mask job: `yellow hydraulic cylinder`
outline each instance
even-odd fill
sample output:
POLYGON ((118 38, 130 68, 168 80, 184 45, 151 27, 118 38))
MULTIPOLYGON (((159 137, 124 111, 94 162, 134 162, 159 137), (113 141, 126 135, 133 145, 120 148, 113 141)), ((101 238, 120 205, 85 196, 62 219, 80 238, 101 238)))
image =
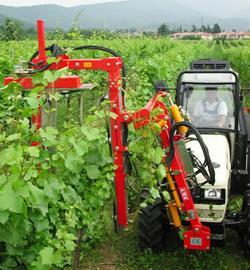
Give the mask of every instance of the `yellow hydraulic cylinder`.
MULTIPOLYGON (((178 106, 176 105, 172 105, 171 108, 172 115, 174 119, 174 120, 176 123, 184 121, 184 120, 180 112, 180 110, 178 106)), ((188 128, 184 126, 182 126, 178 128, 179 133, 181 134, 185 134, 188 130, 188 128)))
POLYGON ((177 205, 171 202, 168 205, 168 206, 172 219, 173 222, 175 227, 178 228, 182 226, 178 210, 177 205))
POLYGON ((170 191, 172 195, 173 199, 173 201, 170 201, 168 205, 169 211, 173 222, 175 227, 181 227, 181 222, 178 209, 182 208, 181 207, 181 203, 179 195, 176 189, 176 187, 173 179, 171 175, 168 167, 166 167, 166 177, 169 184, 170 191))
POLYGON ((178 208, 181 208, 181 203, 178 192, 177 192, 175 184, 171 175, 167 167, 166 173, 166 177, 169 184, 170 190, 171 194, 172 193, 175 203, 178 208))

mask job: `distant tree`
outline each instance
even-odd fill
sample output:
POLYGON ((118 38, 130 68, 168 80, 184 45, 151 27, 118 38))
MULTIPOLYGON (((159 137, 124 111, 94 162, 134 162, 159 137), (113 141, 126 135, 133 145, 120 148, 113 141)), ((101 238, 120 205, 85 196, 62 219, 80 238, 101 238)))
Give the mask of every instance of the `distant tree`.
POLYGON ((206 32, 207 31, 207 27, 204 25, 202 25, 200 29, 201 32, 206 32))
POLYGON ((183 28, 181 24, 178 28, 177 26, 176 32, 178 32, 182 33, 183 32, 183 28))
POLYGON ((197 32, 198 30, 197 26, 196 25, 192 25, 192 32, 197 32))
POLYGON ((155 37, 156 35, 157 34, 153 31, 144 31, 143 34, 143 36, 148 37, 155 37))
POLYGON ((213 29, 213 33, 221 33, 222 31, 220 26, 218 26, 220 25, 216 23, 215 25, 214 23, 213 29))
POLYGON ((213 32, 213 29, 209 26, 211 25, 207 25, 206 28, 206 32, 211 33, 213 32))
POLYGON ((34 27, 30 27, 30 28, 23 30, 23 34, 21 35, 25 38, 30 39, 37 39, 37 32, 35 28, 34 27))
POLYGON ((166 36, 170 34, 170 31, 168 25, 166 25, 165 23, 163 24, 158 28, 157 32, 159 36, 166 36))
POLYGON ((22 27, 22 24, 18 21, 14 20, 10 18, 7 18, 5 21, 3 26, 1 26, 0 31, 1 35, 1 39, 6 41, 13 40, 20 40, 24 31, 22 27))
POLYGON ((236 29, 232 29, 232 32, 237 32, 237 30, 236 29))

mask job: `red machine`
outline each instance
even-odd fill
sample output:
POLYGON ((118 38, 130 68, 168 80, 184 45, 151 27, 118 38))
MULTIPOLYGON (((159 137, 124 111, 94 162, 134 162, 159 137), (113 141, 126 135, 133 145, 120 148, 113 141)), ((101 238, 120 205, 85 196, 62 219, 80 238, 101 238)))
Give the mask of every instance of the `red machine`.
MULTIPOLYGON (((103 59, 71 59, 58 47, 54 46, 49 48, 57 59, 57 61, 49 65, 47 61, 45 39, 44 21, 40 20, 37 22, 38 30, 38 51, 32 58, 30 62, 30 69, 24 72, 20 72, 18 80, 11 77, 5 78, 5 85, 15 81, 19 82, 25 89, 32 89, 34 86, 32 80, 32 74, 46 70, 58 70, 66 67, 70 70, 98 70, 107 72, 109 76, 109 89, 110 111, 118 117, 110 119, 111 138, 113 155, 115 167, 115 182, 117 217, 117 222, 120 227, 128 226, 127 209, 126 188, 125 183, 126 177, 126 173, 124 164, 126 155, 128 152, 128 145, 124 133, 126 128, 129 123, 133 123, 136 129, 146 126, 152 120, 150 115, 153 110, 158 109, 161 111, 153 120, 159 124, 161 128, 160 134, 163 148, 166 152, 166 177, 171 195, 171 201, 167 202, 166 208, 168 208, 172 222, 177 228, 184 227, 184 247, 188 249, 205 250, 210 250, 210 232, 209 228, 202 225, 197 214, 186 178, 185 165, 180 152, 176 146, 177 142, 184 139, 189 128, 193 128, 190 123, 184 121, 179 109, 176 105, 171 104, 171 116, 167 107, 160 99, 167 98, 171 101, 168 93, 163 91, 158 91, 145 107, 134 113, 127 112, 125 108, 124 97, 122 90, 122 76, 123 62, 121 58, 117 56, 103 59), (186 215, 185 226, 181 222, 179 217, 181 213, 186 215), (171 117, 173 117, 175 122, 174 127, 171 123, 171 117), (168 152, 169 147, 172 151, 168 152)), ((54 82, 53 88, 58 89, 70 88, 77 89, 82 87, 79 76, 64 76, 54 82)), ((41 111, 39 110, 38 114, 33 116, 32 121, 38 129, 41 127, 41 111)), ((211 179, 214 172, 210 171, 211 179)))

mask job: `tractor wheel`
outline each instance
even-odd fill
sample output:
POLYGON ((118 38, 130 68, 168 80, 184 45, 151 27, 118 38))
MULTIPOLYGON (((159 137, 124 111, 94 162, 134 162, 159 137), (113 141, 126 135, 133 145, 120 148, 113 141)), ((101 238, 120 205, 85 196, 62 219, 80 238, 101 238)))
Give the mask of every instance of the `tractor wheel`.
MULTIPOLYGON (((153 204, 148 206, 144 208, 141 208, 138 221, 138 240, 140 249, 145 249, 149 248, 154 251, 158 251, 164 248, 165 241, 167 228, 169 224, 163 200, 161 199, 157 199, 153 204)), ((141 196, 145 195, 144 191, 141 196)))
POLYGON ((250 190, 247 190, 244 195, 243 200, 242 213, 245 220, 245 224, 243 233, 241 235, 241 239, 243 244, 244 250, 246 257, 250 258, 250 190))

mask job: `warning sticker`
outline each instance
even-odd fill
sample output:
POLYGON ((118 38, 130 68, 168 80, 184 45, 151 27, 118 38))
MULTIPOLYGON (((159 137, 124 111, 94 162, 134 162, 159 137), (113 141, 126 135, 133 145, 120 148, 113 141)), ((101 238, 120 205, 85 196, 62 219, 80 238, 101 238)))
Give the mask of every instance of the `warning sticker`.
POLYGON ((83 65, 84 68, 92 68, 92 63, 90 62, 84 62, 83 65))
POLYGON ((180 193, 183 201, 188 201, 189 200, 186 189, 184 188, 180 188, 179 191, 180 189, 180 193))

